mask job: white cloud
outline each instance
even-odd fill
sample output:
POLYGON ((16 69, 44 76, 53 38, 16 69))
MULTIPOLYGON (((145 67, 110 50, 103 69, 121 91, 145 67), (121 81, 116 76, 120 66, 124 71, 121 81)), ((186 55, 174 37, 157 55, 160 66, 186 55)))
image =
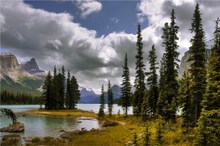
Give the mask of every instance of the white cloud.
POLYGON ((112 17, 110 20, 117 25, 119 21, 119 18, 116 17, 112 17))
POLYGON ((75 3, 76 1, 76 5, 81 11, 81 17, 85 18, 86 17, 91 14, 95 12, 97 12, 101 11, 102 7, 102 4, 99 2, 95 0, 76 0, 75 3))
MULTIPOLYGON (((107 80, 111 80, 112 84, 120 84, 121 80, 123 60, 126 52, 128 53, 128 64, 130 68, 131 79, 132 85, 134 80, 135 70, 136 38, 136 34, 128 34, 124 32, 113 32, 105 36, 98 37, 96 36, 97 32, 94 30, 90 30, 73 21, 73 16, 67 13, 54 13, 39 9, 36 9, 26 4, 22 1, 16 0, 18 1, 3 1, 0 6, 1 12, 0 16, 1 32, 1 47, 10 49, 21 58, 25 56, 34 57, 36 58, 41 68, 47 70, 52 70, 54 64, 59 66, 64 65, 66 69, 71 71, 77 78, 81 86, 92 87, 95 92, 99 93, 102 84, 107 85, 107 80)), ((189 30, 195 4, 183 1, 182 3, 172 3, 171 1, 151 0, 143 0, 138 4, 139 13, 143 19, 149 19, 149 26, 143 29, 142 33, 144 46, 144 56, 146 68, 148 70, 148 64, 146 59, 153 43, 158 51, 157 54, 161 58, 164 49, 161 46, 161 31, 165 21, 169 21, 171 8, 175 9, 177 19, 177 23, 180 27, 179 40, 180 51, 182 55, 188 48, 190 43, 191 34, 189 30)), ((205 3, 201 3, 201 7, 203 22, 206 34, 207 40, 211 39, 214 28, 214 20, 216 19, 219 11, 219 6, 209 4, 207 8, 205 3)), ((96 11, 94 9, 88 10, 90 7, 86 4, 82 5, 86 8, 82 10, 82 16, 85 17, 96 11)), ((81 3, 88 3, 99 2, 92 0, 81 1, 81 3)), ((100 11, 102 6, 99 9, 95 9, 100 11)))

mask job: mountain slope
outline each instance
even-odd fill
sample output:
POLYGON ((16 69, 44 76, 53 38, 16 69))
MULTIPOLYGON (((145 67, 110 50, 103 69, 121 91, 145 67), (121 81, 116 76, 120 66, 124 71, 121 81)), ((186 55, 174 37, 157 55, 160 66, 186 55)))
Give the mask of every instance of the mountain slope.
POLYGON ((39 94, 39 91, 37 91, 38 87, 39 89, 43 82, 44 81, 37 78, 37 77, 24 70, 19 64, 17 59, 16 56, 10 53, 1 53, 0 58, 0 68, 1 66, 0 76, 1 90, 9 90, 15 92, 21 92, 39 94))

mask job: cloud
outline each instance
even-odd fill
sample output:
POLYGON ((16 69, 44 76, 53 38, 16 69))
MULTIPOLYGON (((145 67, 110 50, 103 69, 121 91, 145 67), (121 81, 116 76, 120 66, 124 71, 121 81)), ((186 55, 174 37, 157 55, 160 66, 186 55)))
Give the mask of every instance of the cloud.
POLYGON ((102 7, 102 4, 99 2, 95 0, 76 0, 75 3, 77 7, 81 10, 81 17, 84 18, 93 13, 101 11, 102 7))
MULTIPOLYGON (((138 6, 139 14, 143 17, 145 16, 147 20, 148 18, 149 24, 149 26, 143 30, 143 36, 149 37, 154 39, 154 43, 158 44, 159 47, 160 45, 160 50, 164 50, 161 47, 161 39, 160 37, 162 33, 162 28, 165 22, 169 22, 170 21, 170 17, 171 9, 175 9, 176 19, 177 25, 180 27, 178 37, 179 37, 179 41, 178 42, 180 54, 180 58, 183 56, 184 52, 188 50, 190 45, 190 40, 192 37, 192 35, 190 31, 192 19, 196 3, 198 2, 200 5, 200 9, 202 14, 203 26, 205 33, 207 42, 212 39, 213 35, 214 27, 214 22, 213 22, 219 15, 220 7, 220 3, 216 1, 212 1, 192 0, 180 0, 182 1, 176 0, 171 1, 161 0, 144 0, 140 2, 138 6)), ((158 54, 162 54, 160 53, 158 52, 158 54)))
POLYGON ((119 21, 119 18, 116 17, 112 17, 110 20, 117 25, 119 21))
MULTIPOLYGON (((121 84, 122 67, 125 53, 128 53, 128 63, 130 70, 131 80, 133 81, 135 76, 136 34, 130 34, 123 32, 113 32, 101 37, 97 37, 97 32, 83 27, 78 23, 74 21, 74 17, 67 13, 54 13, 39 9, 35 9, 21 0, 14 1, 2 1, 0 7, 1 11, 0 15, 1 33, 1 47, 8 49, 19 56, 20 60, 27 60, 29 58, 35 57, 40 67, 45 70, 53 70, 53 65, 62 66, 60 65, 65 65, 66 70, 70 70, 76 77, 81 86, 92 87, 95 92, 99 94, 102 83, 103 84, 107 85, 107 80, 111 80, 112 84, 121 84)), ((191 21, 196 2, 189 2, 185 0, 181 2, 176 1, 176 2, 156 0, 143 0, 137 5, 138 13, 144 20, 148 20, 148 26, 142 30, 143 41, 144 45, 144 60, 147 70, 149 66, 147 59, 149 50, 154 43, 157 50, 158 62, 164 50, 161 44, 161 40, 162 28, 165 22, 169 21, 171 9, 174 8, 177 19, 177 23, 180 27, 179 39, 179 50, 182 56, 190 45, 191 34, 189 30, 191 25, 191 21)), ((214 21, 218 16, 219 8, 215 5, 201 2, 201 8, 203 23, 206 34, 206 39, 208 40, 212 38, 212 34, 214 30, 214 21)), ((93 10, 82 9, 82 16, 85 17, 91 14, 90 12, 98 12, 93 10)), ((77 3, 88 3, 99 2, 90 0, 88 1, 82 1, 77 3)))

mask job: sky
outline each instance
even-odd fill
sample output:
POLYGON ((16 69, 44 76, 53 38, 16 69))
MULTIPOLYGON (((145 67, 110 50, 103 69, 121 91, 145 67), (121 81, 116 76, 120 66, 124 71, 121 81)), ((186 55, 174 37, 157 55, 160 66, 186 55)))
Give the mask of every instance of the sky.
POLYGON ((70 70, 72 75, 76 77, 80 86, 93 89, 96 93, 100 93, 101 85, 104 84, 106 90, 108 79, 113 84, 121 85, 122 68, 124 61, 124 54, 128 53, 128 63, 130 71, 132 85, 135 77, 136 34, 138 22, 141 24, 144 47, 144 61, 147 71, 149 67, 148 59, 148 53, 154 43, 157 50, 158 62, 159 62, 164 51, 161 41, 162 29, 165 22, 169 22, 171 10, 175 10, 177 25, 180 27, 178 35, 179 39, 178 42, 180 55, 180 59, 190 46, 190 40, 193 35, 190 31, 192 18, 196 3, 200 3, 200 8, 202 15, 202 20, 207 42, 213 39, 213 33, 215 25, 214 21, 220 16, 220 1, 216 0, 46 0, 0 0, 0 26, 1 39, 0 37, 1 52, 10 52, 16 55, 20 63, 24 63, 34 57, 37 61, 40 68, 46 71, 52 70, 55 64, 58 68, 64 65, 66 70, 70 70))

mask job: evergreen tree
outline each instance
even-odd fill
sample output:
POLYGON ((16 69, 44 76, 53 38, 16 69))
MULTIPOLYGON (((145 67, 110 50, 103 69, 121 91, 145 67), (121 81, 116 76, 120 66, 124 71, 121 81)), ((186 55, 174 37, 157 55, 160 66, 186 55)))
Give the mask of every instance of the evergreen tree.
POLYGON ((108 108, 109 116, 112 116, 113 100, 113 93, 112 92, 110 80, 109 79, 108 86, 108 108))
POLYGON ((127 116, 128 107, 131 105, 131 86, 130 82, 129 69, 127 64, 128 60, 127 58, 127 54, 126 52, 124 62, 123 71, 121 89, 121 103, 123 108, 125 112, 125 116, 127 116))
POLYGON ((180 106, 182 109, 183 125, 185 127, 189 126, 191 125, 191 121, 193 120, 191 116, 191 111, 192 113, 190 106, 191 108, 192 101, 191 97, 192 97, 190 89, 191 87, 191 78, 189 73, 187 72, 185 72, 182 79, 181 79, 180 83, 180 87, 178 92, 179 96, 179 102, 180 106))
POLYGON ((177 43, 178 38, 177 35, 179 27, 176 25, 175 20, 175 15, 174 10, 172 10, 171 15, 171 21, 170 25, 166 22, 165 25, 163 29, 163 37, 162 35, 163 43, 164 48, 165 46, 165 50, 164 57, 165 62, 164 68, 165 66, 164 73, 164 90, 162 90, 159 98, 160 110, 161 110, 159 114, 165 118, 166 120, 170 120, 175 121, 175 116, 177 107, 177 103, 176 105, 178 91, 177 70, 179 68, 178 63, 178 57, 179 53, 177 51, 178 46, 177 43))
POLYGON ((43 86, 43 95, 45 98, 45 108, 47 109, 51 109, 52 107, 51 103, 53 99, 52 98, 52 93, 51 95, 52 91, 52 85, 51 87, 52 83, 52 77, 50 71, 49 71, 45 79, 43 86))
POLYGON ((80 100, 80 92, 78 88, 79 88, 76 78, 73 76, 72 75, 70 82, 70 88, 72 93, 72 97, 70 98, 73 98, 69 101, 71 101, 71 105, 70 103, 71 107, 69 108, 73 109, 77 108, 76 107, 77 102, 80 100))
POLYGON ((212 49, 211 50, 211 57, 210 57, 207 69, 207 83, 206 92, 204 96, 204 100, 203 100, 202 104, 206 111, 207 110, 220 109, 220 28, 218 25, 220 21, 219 18, 218 18, 216 22, 216 29, 214 33, 215 38, 214 39, 214 45, 212 49))
POLYGON ((71 76, 70 78, 70 73, 68 70, 67 80, 66 95, 66 100, 65 104, 66 102, 66 107, 67 109, 71 109, 72 105, 71 106, 72 102, 72 98, 71 97, 73 96, 71 88, 70 80, 71 76))
POLYGON ((147 116, 148 116, 151 110, 149 106, 149 100, 148 102, 149 98, 149 94, 148 96, 149 92, 150 91, 145 91, 142 104, 141 107, 142 120, 145 121, 147 120, 147 116))
POLYGON ((157 104, 158 97, 159 93, 158 88, 158 80, 157 82, 158 78, 157 71, 158 67, 157 66, 158 64, 156 60, 157 58, 156 54, 156 50, 153 44, 152 49, 149 53, 149 60, 150 68, 150 72, 147 73, 148 77, 147 79, 149 87, 149 89, 148 104, 150 109, 150 113, 154 115, 156 114, 157 104))
POLYGON ((98 115, 99 118, 103 118, 105 114, 104 111, 104 107, 105 109, 104 105, 105 107, 104 102, 105 102, 104 99, 104 85, 102 85, 101 93, 100 98, 100 106, 99 110, 98 115))
POLYGON ((192 85, 190 91, 192 91, 192 98, 191 111, 192 111, 190 116, 193 117, 192 125, 195 126, 196 123, 200 115, 201 111, 201 104, 202 98, 205 92, 206 82, 206 70, 205 65, 206 61, 205 54, 206 53, 205 48, 204 37, 205 39, 205 34, 204 34, 202 22, 201 15, 199 7, 199 4, 197 4, 195 9, 192 21, 192 26, 191 31, 194 35, 191 41, 192 46, 189 49, 191 56, 190 56, 188 61, 191 61, 192 63, 189 70, 192 77, 192 85))
POLYGON ((52 109, 58 109, 59 97, 59 89, 58 85, 59 87, 58 83, 59 85, 58 80, 58 76, 56 67, 54 64, 54 70, 52 82, 52 94, 53 100, 51 100, 51 103, 52 109))
POLYGON ((218 26, 219 20, 220 22, 219 17, 216 22, 216 28, 214 34, 215 38, 214 39, 214 45, 212 49, 211 50, 211 56, 209 60, 207 72, 207 83, 206 92, 203 99, 202 104, 203 109, 202 110, 201 115, 197 123, 198 127, 196 128, 197 134, 196 132, 195 143, 197 145, 220 145, 220 138, 219 140, 220 134, 220 121, 219 123, 220 115, 220 27, 218 26))
POLYGON ((159 74, 160 72, 159 85, 159 96, 157 106, 157 113, 160 115, 162 115, 163 111, 163 107, 165 102, 163 104, 162 98, 163 100, 162 96, 163 98, 165 91, 165 87, 164 89, 165 85, 165 55, 163 55, 163 56, 160 63, 160 69, 159 74))
POLYGON ((138 28, 137 37, 137 41, 136 45, 137 47, 136 64, 136 73, 135 80, 134 84, 135 88, 133 103, 133 112, 135 116, 140 116, 141 114, 141 105, 143 101, 143 99, 145 88, 145 74, 144 72, 145 68, 144 68, 145 66, 143 62, 143 45, 141 31, 141 27, 139 23, 138 28))
POLYGON ((63 65, 61 71, 60 87, 60 99, 61 97, 60 102, 60 108, 63 109, 64 109, 64 104, 65 98, 64 100, 65 96, 65 70, 63 65))

